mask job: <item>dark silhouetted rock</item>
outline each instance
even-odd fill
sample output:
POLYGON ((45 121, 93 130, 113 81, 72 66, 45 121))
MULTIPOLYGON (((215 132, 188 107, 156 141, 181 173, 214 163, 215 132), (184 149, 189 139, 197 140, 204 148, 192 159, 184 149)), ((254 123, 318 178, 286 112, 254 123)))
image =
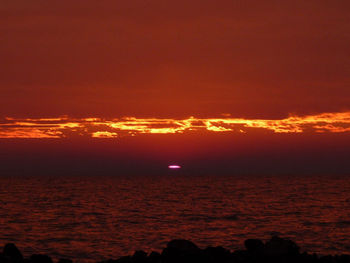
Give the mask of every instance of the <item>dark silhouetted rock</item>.
POLYGON ((152 251, 148 257, 148 261, 151 263, 157 263, 161 262, 161 254, 157 252, 153 251, 152 251))
POLYGON ((345 255, 340 255, 338 261, 340 263, 349 263, 350 261, 350 255, 349 255, 343 254, 345 255))
POLYGON ((16 262, 21 262, 23 261, 23 257, 21 253, 17 247, 13 243, 9 243, 5 245, 3 249, 3 256, 9 260, 11 262, 18 263, 16 262))
POLYGON ((132 257, 130 256, 125 256, 121 257, 117 259, 111 259, 104 261, 98 262, 101 263, 132 263, 132 257))
POLYGON ((300 262, 301 263, 317 263, 318 261, 318 256, 315 254, 309 254, 306 252, 304 252, 298 256, 298 263, 300 262))
POLYGON ((30 263, 53 263, 52 259, 49 256, 41 254, 33 254, 30 258, 30 263))
POLYGON ((298 255, 299 255, 299 248, 293 241, 275 236, 270 239, 270 240, 266 242, 264 250, 264 254, 269 257, 287 257, 292 258, 298 255))
MULTIPOLYGON (((111 259, 103 261, 97 262, 100 263, 112 263, 121 262, 119 261, 118 260, 122 259, 120 257, 117 261, 116 259, 111 259)), ((129 258, 130 261, 131 259, 130 258, 132 257, 128 256, 126 257, 122 257, 125 258, 129 258)), ((129 260, 128 262, 130 262, 129 260)))
POLYGON ((319 263, 337 263, 336 259, 332 256, 330 255, 326 255, 328 256, 324 256, 319 259, 319 263))
POLYGON ((178 239, 170 241, 167 245, 167 247, 163 250, 161 255, 162 257, 162 262, 170 263, 171 262, 184 262, 182 263, 201 261, 201 250, 192 242, 187 240, 179 239, 178 239))
POLYGON ((3 254, 1 252, 0 254, 0 263, 5 263, 7 260, 3 254))
POLYGON ((116 260, 115 263, 131 263, 132 261, 132 257, 130 256, 126 256, 122 257, 116 260))
POLYGON ((252 262, 249 253, 245 250, 237 250, 232 253, 231 253, 230 257, 230 261, 229 262, 239 263, 244 262, 244 263, 248 262, 252 262))
POLYGON ((254 254, 254 255, 262 253, 264 249, 264 245, 262 241, 258 239, 247 239, 244 243, 245 246, 247 250, 250 254, 254 254))
MULTIPOLYGON (((293 241, 275 236, 264 244, 261 240, 255 239, 249 239, 244 242, 246 250, 237 250, 231 253, 230 251, 222 247, 208 247, 205 249, 200 249, 191 241, 180 239, 173 240, 168 243, 166 248, 164 248, 161 254, 157 252, 153 252, 147 257, 147 253, 141 250, 136 251, 132 256, 125 256, 118 259, 112 259, 98 263, 194 263, 198 262, 203 263, 350 263, 350 255, 339 255, 331 256, 331 255, 319 257, 315 254, 308 254, 307 252, 299 253, 299 247, 293 241)), ((0 263, 54 263, 49 256, 41 254, 35 254, 28 258, 24 259, 21 253, 14 244, 6 244, 0 256, 0 263)), ((61 259, 56 263, 74 263, 69 259, 61 259)))
POLYGON ((216 246, 218 247, 207 247, 207 248, 203 250, 204 262, 214 262, 222 262, 227 261, 230 257, 231 254, 230 251, 220 246, 216 246))
POLYGON ((167 244, 167 248, 170 249, 183 252, 190 253, 194 252, 198 252, 199 248, 192 242, 187 240, 181 239, 176 239, 171 241, 167 244))
POLYGON ((142 263, 147 261, 147 253, 141 250, 139 250, 135 252, 131 259, 133 263, 142 263))

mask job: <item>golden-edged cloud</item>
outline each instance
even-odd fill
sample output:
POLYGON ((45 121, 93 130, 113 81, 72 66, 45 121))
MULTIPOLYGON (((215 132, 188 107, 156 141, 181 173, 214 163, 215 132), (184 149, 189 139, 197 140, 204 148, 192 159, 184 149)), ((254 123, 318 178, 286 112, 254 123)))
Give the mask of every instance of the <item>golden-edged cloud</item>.
POLYGON ((191 132, 234 133, 247 133, 257 130, 263 130, 275 133, 298 133, 309 132, 320 133, 324 132, 335 133, 339 133, 350 132, 350 112, 339 112, 337 113, 323 113, 315 115, 299 116, 291 116, 287 118, 274 120, 270 119, 251 119, 224 117, 225 118, 198 118, 192 117, 184 119, 160 118, 146 118, 126 117, 115 119, 106 119, 91 117, 78 119, 78 118, 63 117, 55 118, 25 118, 21 119, 11 118, 6 118, 0 121, 0 138, 67 138, 77 136, 85 136, 95 138, 116 138, 124 136, 134 136, 140 134, 175 134, 191 132))

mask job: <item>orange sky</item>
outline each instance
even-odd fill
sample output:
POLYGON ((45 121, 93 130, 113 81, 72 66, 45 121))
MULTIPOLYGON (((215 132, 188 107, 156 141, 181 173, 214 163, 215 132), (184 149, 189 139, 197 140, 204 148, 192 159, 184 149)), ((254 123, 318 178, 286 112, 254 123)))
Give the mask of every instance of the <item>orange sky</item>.
POLYGON ((11 0, 0 4, 0 56, 2 62, 0 66, 0 115, 18 117, 48 117, 66 115, 79 117, 94 116, 115 118, 124 116, 185 118, 189 116, 216 117, 224 112, 236 117, 259 118, 285 118, 289 113, 308 114, 349 111, 350 51, 350 19, 348 13, 350 6, 349 1, 240 1, 224 0, 219 2, 203 0, 183 1, 138 1, 63 1, 55 0, 43 1, 11 0))
MULTIPOLYGON (((60 155, 61 143, 70 154, 87 143, 86 154, 96 151, 113 163, 127 152, 130 158, 144 162, 150 156, 156 156, 152 161, 169 159, 201 163, 199 155, 214 167, 221 159, 223 163, 239 159, 243 173, 245 163, 269 163, 266 156, 285 156, 279 159, 279 171, 293 171, 285 158, 296 165, 295 171, 329 171, 350 172, 345 161, 348 153, 350 98, 350 1, 278 1, 186 0, 170 1, 162 0, 146 1, 84 0, 70 1, 48 0, 11 0, 0 4, 0 134, 0 156, 7 156, 0 164, 11 168, 18 155, 24 164, 35 151, 42 152, 37 156, 50 156, 52 162, 71 158, 60 155), (114 137, 113 143, 95 142, 93 137, 114 137), (33 137, 56 137, 61 141, 32 141, 33 137), (119 138, 136 132, 137 138, 119 138), (173 135, 162 134, 166 129, 173 131, 173 135), (46 121, 42 118, 59 118, 53 121, 46 121), (320 118, 311 122, 308 116, 320 118), (85 118, 96 118, 93 124, 85 118), (168 159, 161 159, 162 150, 168 159), (121 151, 112 153, 115 146, 121 151), (273 147, 269 141, 282 147, 273 147), (131 144, 140 139, 138 146, 131 144), (307 164, 315 166, 310 170, 307 164), (289 134, 279 134, 290 130, 289 134), (70 127, 67 123, 78 125, 70 127), (134 125, 133 129, 124 128, 134 125), (52 152, 52 156, 44 153, 52 152)), ((270 170, 261 166, 260 172, 270 170)))

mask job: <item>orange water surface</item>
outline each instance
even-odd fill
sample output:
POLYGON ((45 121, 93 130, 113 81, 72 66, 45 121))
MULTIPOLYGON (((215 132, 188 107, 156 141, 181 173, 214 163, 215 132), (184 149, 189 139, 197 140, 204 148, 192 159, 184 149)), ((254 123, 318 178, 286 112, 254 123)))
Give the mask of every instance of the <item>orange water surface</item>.
POLYGON ((244 240, 248 238, 268 239, 273 233, 295 240, 304 250, 325 254, 345 253, 350 251, 350 178, 345 176, 187 176, 172 174, 161 176, 56 176, 0 177, 0 243, 15 242, 26 257, 36 253, 47 253, 55 259, 63 257, 71 258, 79 262, 88 262, 119 257, 140 249, 147 251, 156 250, 160 251, 170 239, 179 238, 190 239, 201 247, 221 245, 232 250, 242 248, 244 240))

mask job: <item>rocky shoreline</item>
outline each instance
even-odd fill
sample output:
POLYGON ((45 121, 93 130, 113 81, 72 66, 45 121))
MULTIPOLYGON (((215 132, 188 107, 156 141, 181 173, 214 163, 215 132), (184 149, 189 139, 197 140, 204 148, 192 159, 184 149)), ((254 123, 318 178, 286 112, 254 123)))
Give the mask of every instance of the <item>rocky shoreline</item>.
MULTIPOLYGON (((161 253, 154 251, 148 254, 142 250, 136 251, 133 255, 121 257, 117 259, 110 259, 98 263, 191 263, 195 262, 208 263, 267 263, 269 262, 276 263, 345 263, 350 262, 350 254, 318 256, 317 254, 310 254, 306 252, 300 253, 300 248, 293 241, 275 236, 265 243, 258 239, 247 239, 244 243, 245 249, 233 251, 233 252, 220 246, 201 249, 191 241, 180 239, 170 241, 161 253)), ((53 261, 48 255, 40 254, 35 254, 25 259, 14 243, 9 243, 4 246, 3 251, 0 255, 0 263, 53 263, 53 261)), ((57 263, 73 263, 75 259, 59 259, 57 263)))

